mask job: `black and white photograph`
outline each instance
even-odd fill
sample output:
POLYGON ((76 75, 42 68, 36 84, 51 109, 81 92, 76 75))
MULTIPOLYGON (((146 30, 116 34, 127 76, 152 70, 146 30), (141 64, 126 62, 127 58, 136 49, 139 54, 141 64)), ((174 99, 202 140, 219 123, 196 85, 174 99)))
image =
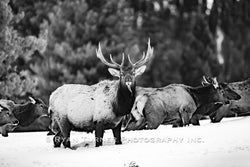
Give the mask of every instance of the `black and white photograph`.
POLYGON ((250 0, 0 0, 0 167, 168 167, 250 167, 250 5, 250 0))

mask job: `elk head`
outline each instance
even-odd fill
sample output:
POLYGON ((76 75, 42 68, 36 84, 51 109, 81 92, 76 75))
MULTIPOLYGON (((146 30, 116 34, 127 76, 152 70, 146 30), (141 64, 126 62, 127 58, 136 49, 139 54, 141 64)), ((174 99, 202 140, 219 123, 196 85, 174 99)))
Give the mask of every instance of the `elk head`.
POLYGON ((10 123, 11 124, 15 124, 16 126, 19 122, 14 115, 9 109, 4 106, 0 104, 0 126, 10 123))
POLYGON ((228 85, 229 84, 223 83, 218 83, 217 79, 214 77, 215 78, 207 77, 203 76, 202 85, 204 86, 208 85, 212 85, 214 89, 213 90, 214 92, 217 91, 214 94, 214 99, 217 101, 225 103, 229 103, 229 100, 237 100, 241 99, 241 96, 231 89, 228 85))
POLYGON ((149 61, 153 54, 153 49, 150 45, 150 40, 148 40, 148 46, 146 55, 144 52, 141 59, 135 63, 132 62, 130 57, 131 56, 127 55, 127 59, 129 63, 129 65, 125 65, 125 57, 124 53, 122 56, 122 60, 121 64, 119 64, 113 60, 112 56, 110 54, 110 59, 111 63, 105 60, 105 59, 102 53, 100 43, 98 50, 96 50, 97 57, 106 65, 109 67, 108 70, 111 75, 119 78, 120 80, 120 84, 123 86, 127 87, 127 88, 132 94, 135 89, 135 78, 140 75, 145 71, 146 67, 145 63, 146 63, 149 61))

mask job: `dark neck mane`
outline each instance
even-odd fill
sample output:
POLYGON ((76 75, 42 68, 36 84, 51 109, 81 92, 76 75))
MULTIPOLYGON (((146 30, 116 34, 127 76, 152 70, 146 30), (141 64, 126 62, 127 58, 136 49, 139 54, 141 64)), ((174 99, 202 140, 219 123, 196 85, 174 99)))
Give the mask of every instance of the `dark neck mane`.
POLYGON ((133 85, 131 89, 132 89, 132 93, 128 90, 127 86, 123 85, 119 80, 118 85, 119 83, 116 96, 116 99, 113 105, 114 112, 115 112, 117 116, 122 116, 130 113, 135 99, 135 85, 133 85))
POLYGON ((20 125, 24 124, 28 124, 32 122, 27 121, 31 119, 28 118, 32 117, 33 114, 34 116, 34 105, 32 103, 28 102, 28 103, 18 105, 14 108, 13 112, 16 118, 20 121, 20 125))
POLYGON ((213 85, 209 85, 205 86, 194 87, 188 87, 187 89, 190 94, 193 98, 195 102, 197 107, 198 107, 205 104, 211 103, 213 101, 212 97, 213 97, 214 90, 213 85))

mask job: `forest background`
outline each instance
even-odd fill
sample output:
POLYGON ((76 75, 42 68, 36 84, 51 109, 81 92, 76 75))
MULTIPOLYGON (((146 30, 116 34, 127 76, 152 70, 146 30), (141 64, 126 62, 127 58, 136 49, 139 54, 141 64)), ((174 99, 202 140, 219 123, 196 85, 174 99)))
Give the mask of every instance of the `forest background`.
POLYGON ((160 87, 172 83, 181 83, 193 86, 199 85, 203 75, 218 77, 219 81, 228 82, 240 81, 250 77, 250 1, 245 0, 126 0, 0 0, 0 98, 11 99, 19 102, 31 95, 40 97, 48 103, 48 99, 51 92, 61 85, 67 83, 93 84, 105 79, 111 79, 106 66, 99 61, 95 51, 100 41, 105 56, 111 53, 116 61, 120 62, 122 52, 132 55, 134 61, 138 60, 147 47, 146 43, 149 37, 154 48, 154 57, 148 65, 147 70, 138 80, 137 85, 148 87, 160 87))

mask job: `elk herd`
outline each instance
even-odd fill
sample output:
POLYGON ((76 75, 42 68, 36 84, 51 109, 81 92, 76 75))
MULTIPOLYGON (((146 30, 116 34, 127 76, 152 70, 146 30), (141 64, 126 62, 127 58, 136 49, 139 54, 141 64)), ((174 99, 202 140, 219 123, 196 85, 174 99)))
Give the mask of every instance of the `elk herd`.
POLYGON ((122 144, 121 137, 121 131, 148 129, 156 129, 162 124, 169 124, 173 127, 180 127, 192 125, 199 125, 199 120, 207 116, 213 123, 222 121, 222 117, 250 115, 250 79, 244 81, 231 83, 224 83, 218 82, 216 78, 203 76, 200 86, 194 87, 181 84, 172 84, 159 88, 149 88, 141 87, 136 85, 136 77, 144 73, 146 69, 146 64, 153 56, 153 49, 150 44, 150 39, 148 45, 147 52, 142 54, 141 59, 134 63, 129 55, 122 55, 120 64, 115 61, 110 54, 110 60, 106 60, 102 52, 100 44, 96 52, 97 57, 108 67, 108 70, 111 75, 118 78, 118 80, 105 80, 91 86, 78 84, 66 84, 56 89, 50 96, 48 106, 40 99, 30 96, 28 102, 21 104, 17 104, 10 100, 0 99, 0 133, 4 136, 8 136, 8 132, 48 131, 55 136, 53 137, 54 147, 60 147, 62 143, 64 147, 71 148, 70 139, 70 132, 73 131, 95 132, 96 147, 101 146, 105 130, 111 129, 115 140, 115 144, 122 144))

